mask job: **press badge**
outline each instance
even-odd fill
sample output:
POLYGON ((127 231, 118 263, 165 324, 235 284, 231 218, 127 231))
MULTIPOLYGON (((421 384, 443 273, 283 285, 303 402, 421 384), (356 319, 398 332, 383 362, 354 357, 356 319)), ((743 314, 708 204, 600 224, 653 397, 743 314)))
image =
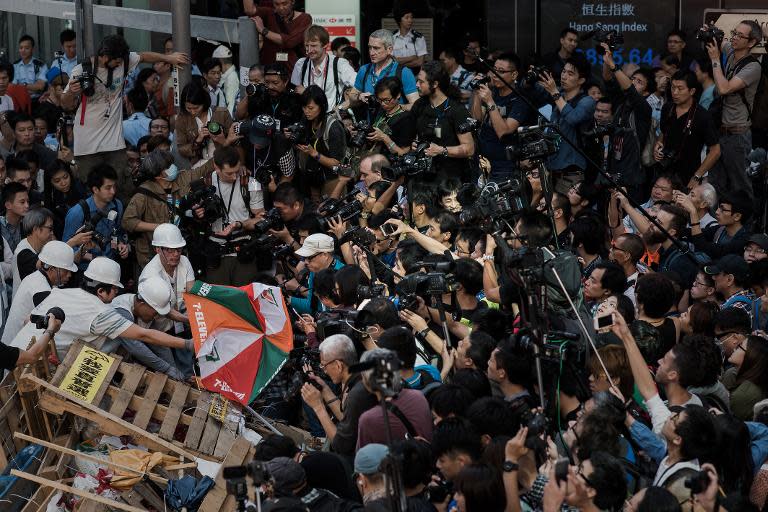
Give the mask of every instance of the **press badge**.
POLYGON ((442 130, 440 126, 435 126, 434 129, 434 133, 435 137, 439 139, 441 138, 442 130))
POLYGON ((253 179, 249 179, 248 182, 248 191, 251 192, 256 192, 260 190, 259 184, 253 179))
POLYGON ((279 119, 274 119, 275 125, 275 130, 279 132, 281 129, 281 123, 279 119))
POLYGON ((174 331, 176 335, 183 333, 185 329, 185 325, 183 323, 179 322, 174 322, 174 331))
POLYGON ((499 112, 502 117, 505 117, 506 115, 506 107, 497 107, 499 112))
POLYGON ((288 53, 286 52, 277 52, 276 55, 276 61, 281 62, 287 62, 288 60, 288 53))

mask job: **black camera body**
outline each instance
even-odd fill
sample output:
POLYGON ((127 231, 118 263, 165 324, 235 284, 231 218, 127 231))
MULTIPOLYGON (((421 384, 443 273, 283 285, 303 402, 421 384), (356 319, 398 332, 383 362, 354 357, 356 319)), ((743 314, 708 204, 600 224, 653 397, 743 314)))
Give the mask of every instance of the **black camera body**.
POLYGON ((206 127, 211 135, 213 136, 217 136, 221 134, 223 132, 223 128, 221 124, 215 121, 209 121, 206 125, 206 127))
POLYGON ((506 146, 507 159, 520 161, 525 160, 541 160, 557 152, 559 148, 559 141, 558 137, 544 132, 543 129, 535 129, 518 135, 518 140, 517 144, 506 146))
POLYGON ((180 202, 180 210, 185 211, 191 209, 194 205, 204 210, 203 220, 207 222, 212 222, 224 216, 225 208, 223 201, 216 192, 215 186, 207 186, 201 178, 191 183, 189 192, 184 196, 180 202))
POLYGON ((662 150, 662 159, 657 162, 658 167, 665 171, 670 169, 677 160, 678 158, 678 152, 673 149, 666 149, 666 148, 662 150))
POLYGON ((104 248, 110 241, 104 234, 97 231, 96 227, 103 219, 108 218, 109 214, 99 210, 90 217, 83 225, 82 232, 92 232, 92 241, 98 246, 104 248))
POLYGON ((372 299, 379 297, 384 297, 386 289, 386 286, 383 284, 373 284, 369 286, 361 285, 357 285, 357 297, 359 301, 372 299))
POLYGON ((95 90, 96 76, 92 72, 88 72, 83 70, 77 78, 77 80, 81 88, 82 94, 86 97, 91 97, 95 95, 95 90))
POLYGON ((268 91, 265 85, 260 83, 256 84, 250 83, 245 86, 245 91, 247 96, 261 98, 267 95, 268 91))
POLYGON ((415 150, 411 151, 400 157, 393 158, 392 167, 383 167, 381 170, 382 179, 389 181, 395 181, 401 177, 406 177, 408 178, 432 172, 432 157, 427 156, 423 153, 430 144, 425 142, 419 144, 415 150))
POLYGON ((716 43, 719 49, 725 37, 724 31, 713 25, 709 25, 705 28, 701 28, 696 31, 696 39, 704 45, 712 43, 716 43))
POLYGON ((339 217, 343 223, 354 218, 361 214, 363 210, 363 205, 355 198, 353 194, 350 194, 341 199, 328 199, 318 206, 318 213, 322 227, 326 227, 329 219, 339 217))
POLYGON ((469 87, 473 90, 478 90, 481 85, 486 85, 487 87, 490 83, 490 77, 486 76, 484 77, 476 78, 472 80, 469 84, 469 87))
POLYGON ((711 476, 708 472, 703 470, 696 473, 695 475, 687 477, 684 481, 684 486, 690 490, 692 494, 700 494, 704 492, 709 485, 711 476))
POLYGON ((284 130, 286 138, 294 144, 303 145, 308 144, 309 140, 309 133, 306 125, 300 121, 285 127, 284 130))
POLYGON ((609 47, 610 51, 613 52, 618 49, 620 45, 624 44, 624 35, 615 30, 609 30, 602 28, 594 33, 592 37, 596 43, 595 50, 600 55, 605 55, 605 50, 600 43, 606 43, 609 47))
POLYGON ((454 491, 452 482, 441 479, 437 482, 432 482, 427 488, 430 503, 444 503, 449 497, 453 495, 454 491))
POLYGON ((30 314, 30 322, 34 324, 36 329, 46 329, 48 322, 48 315, 51 314, 59 321, 64 322, 66 317, 64 312, 61 308, 57 307, 51 307, 45 315, 30 314))
POLYGON ((374 132, 374 129, 370 122, 364 120, 362 121, 358 121, 354 126, 355 130, 355 134, 351 137, 349 142, 350 146, 357 148, 362 148, 368 143, 367 136, 374 132))
POLYGON ((339 245, 351 242, 357 245, 368 248, 376 242, 375 234, 363 227, 359 226, 353 226, 345 231, 339 239, 339 245))
POLYGON ((629 128, 616 125, 615 123, 601 124, 593 123, 584 128, 581 132, 582 138, 601 138, 605 136, 621 135, 632 132, 629 128))
POLYGON ((500 184, 493 182, 488 183, 472 201, 470 205, 464 206, 459 216, 459 222, 466 226, 479 226, 487 232, 494 232, 498 222, 510 218, 525 209, 526 205, 521 193, 522 187, 518 179, 511 179, 500 184))
POLYGON ((331 170, 336 174, 343 177, 355 178, 357 174, 355 167, 349 164, 340 164, 336 166, 333 166, 331 170))
POLYGON ((301 387, 306 383, 318 386, 308 375, 304 368, 307 367, 311 368, 311 372, 318 376, 322 374, 323 370, 320 366, 320 355, 319 350, 309 348, 305 346, 291 351, 285 367, 288 371, 292 372, 289 385, 284 392, 284 399, 287 400, 300 396, 301 387))
POLYGON ((262 220, 255 224, 254 231, 258 234, 262 234, 266 233, 270 230, 274 230, 279 231, 283 229, 285 225, 278 209, 277 208, 273 208, 267 212, 262 220))
POLYGON ((541 78, 544 73, 549 72, 549 69, 545 66, 541 65, 537 65, 528 70, 526 74, 522 78, 523 83, 528 86, 532 86, 538 82, 541 78))

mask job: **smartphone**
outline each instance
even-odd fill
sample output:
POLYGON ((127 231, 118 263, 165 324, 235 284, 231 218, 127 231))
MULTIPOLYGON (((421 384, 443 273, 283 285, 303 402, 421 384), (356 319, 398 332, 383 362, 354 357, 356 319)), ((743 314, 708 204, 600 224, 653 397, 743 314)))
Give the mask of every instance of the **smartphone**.
POLYGON ((594 318, 594 327, 596 331, 600 333, 604 333, 610 331, 611 327, 613 326, 614 322, 613 312, 609 312, 605 314, 594 318))
POLYGON ((382 224, 380 228, 385 237, 389 237, 393 236, 398 229, 398 226, 394 224, 390 223, 384 223, 386 224, 382 224))
POLYGON ((566 458, 561 458, 556 461, 555 466, 555 477, 558 482, 566 482, 567 480, 569 469, 569 460, 566 458))

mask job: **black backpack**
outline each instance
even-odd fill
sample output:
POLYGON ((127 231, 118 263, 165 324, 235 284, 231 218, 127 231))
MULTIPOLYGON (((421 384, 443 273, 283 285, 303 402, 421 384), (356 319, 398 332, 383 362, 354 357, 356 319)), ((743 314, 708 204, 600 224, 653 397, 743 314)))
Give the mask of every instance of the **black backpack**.
MULTIPOLYGON (((336 102, 337 106, 341 101, 343 89, 341 91, 339 87, 338 64, 340 58, 336 57, 333 62, 333 75, 335 91, 336 102)), ((307 77, 307 73, 309 66, 310 58, 305 58, 302 68, 300 78, 302 84, 304 84, 307 77)), ((311 85, 307 80, 307 86, 311 85)), ((328 59, 332 58, 329 54, 328 59)))
MULTIPOLYGON (((365 66, 365 70, 362 81, 362 85, 363 91, 368 78, 371 73, 371 69, 373 68, 374 64, 370 63, 365 66)), ((405 68, 396 61, 394 61, 395 67, 395 76, 402 82, 402 75, 405 68)), ((402 98, 407 102, 409 101, 403 92, 402 98)))
MULTIPOLYGON (((717 89, 715 87, 715 97, 709 109, 711 115, 716 129, 719 130, 722 124, 723 104, 723 96, 717 93, 717 89)), ((760 63, 754 56, 748 55, 735 64, 732 70, 727 71, 725 77, 729 80, 748 64, 754 62, 760 63)), ((746 93, 744 88, 738 91, 738 93, 747 110, 748 120, 752 120, 752 111, 746 98, 746 93)), ((757 100, 757 96, 755 96, 755 100, 757 100)))

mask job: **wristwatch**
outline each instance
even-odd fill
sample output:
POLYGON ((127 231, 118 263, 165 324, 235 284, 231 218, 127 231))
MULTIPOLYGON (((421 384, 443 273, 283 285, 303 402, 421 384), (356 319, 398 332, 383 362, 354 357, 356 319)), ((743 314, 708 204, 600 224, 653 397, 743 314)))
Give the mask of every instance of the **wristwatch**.
POLYGON ((497 110, 497 105, 495 104, 493 104, 487 107, 487 112, 491 112, 492 111, 497 110))
POLYGON ((508 460, 505 460, 502 467, 505 473, 516 471, 519 469, 519 464, 508 460))
POLYGON ((704 177, 703 175, 698 175, 694 174, 692 177, 692 179, 693 179, 700 183, 703 181, 704 177))
POLYGON ((417 338, 424 340, 431 330, 429 327, 426 327, 426 328, 418 332, 416 335, 417 338))
POLYGON ((615 73, 617 71, 618 67, 618 66, 613 65, 615 66, 609 67, 609 70, 612 72, 610 73, 615 73))
POLYGON ((266 27, 264 27, 261 31, 261 35, 266 38, 268 33, 271 31, 266 27))
POLYGON ((443 147, 442 154, 442 156, 447 157, 449 156, 448 149, 447 147, 443 147))
POLYGON ((554 101, 556 101, 562 97, 562 94, 559 92, 557 92, 551 95, 551 96, 554 101))

